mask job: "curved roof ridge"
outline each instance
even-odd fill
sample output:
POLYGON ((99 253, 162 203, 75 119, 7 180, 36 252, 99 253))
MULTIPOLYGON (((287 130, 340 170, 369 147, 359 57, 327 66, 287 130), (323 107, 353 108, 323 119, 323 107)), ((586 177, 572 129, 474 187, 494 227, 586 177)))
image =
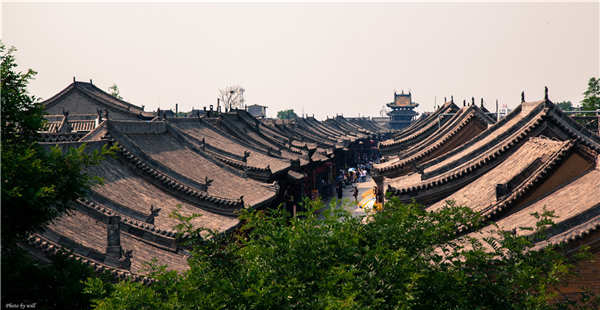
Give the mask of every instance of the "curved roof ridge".
POLYGON ((549 115, 551 120, 555 123, 560 127, 565 130, 573 137, 585 144, 586 146, 591 147, 597 151, 600 151, 600 137, 586 128, 582 126, 571 118, 563 113, 556 105, 552 104, 549 115))
POLYGON ((156 280, 150 277, 145 276, 132 273, 131 271, 110 266, 82 255, 74 252, 67 248, 59 244, 48 239, 41 234, 36 233, 29 236, 27 243, 32 246, 42 251, 46 255, 54 256, 60 253, 65 253, 69 259, 78 261, 93 268, 97 272, 107 272, 117 279, 123 280, 126 279, 130 279, 136 282, 141 282, 145 284, 149 284, 155 282, 156 280))
POLYGON ((397 140, 412 134, 416 131, 420 130, 423 126, 431 122, 436 120, 438 115, 444 113, 448 113, 448 111, 455 111, 459 110, 459 107, 455 105, 451 100, 445 103, 432 113, 430 113, 424 118, 418 120, 396 134, 391 140, 397 140))
MULTIPOLYGON (((146 175, 171 191, 178 192, 185 196, 181 197, 184 200, 197 200, 210 203, 215 205, 215 207, 208 206, 207 211, 228 215, 232 214, 231 210, 240 208, 242 207, 241 201, 217 196, 209 194, 205 191, 200 191, 182 183, 177 179, 173 178, 159 170, 154 168, 143 159, 137 156, 126 148, 123 143, 111 137, 109 140, 119 142, 118 145, 119 150, 118 154, 128 161, 141 173, 146 175), (222 209, 219 205, 227 206, 227 209, 222 209), (221 213, 228 209, 230 210, 225 213, 221 213)), ((193 203, 196 205, 204 209, 206 206, 202 203, 193 203)))
MULTIPOLYGON (((245 157, 231 153, 220 148, 212 145, 207 142, 204 142, 204 145, 208 146, 203 151, 228 165, 245 172, 249 171, 253 173, 254 176, 257 172, 263 178, 270 178, 273 172, 270 166, 263 167, 253 166, 243 159, 245 157)), ((194 142, 198 142, 197 139, 182 131, 181 134, 194 141, 194 142)), ((276 157, 270 156, 274 159, 279 160, 284 160, 276 157)), ((269 156, 260 152, 254 151, 264 156, 269 156)), ((284 168, 284 170, 288 168, 284 168)))
MULTIPOLYGON (((532 249, 537 250, 546 247, 550 245, 558 245, 568 243, 576 240, 581 239, 595 231, 600 230, 600 214, 593 217, 558 234, 554 235, 548 239, 537 243, 532 249)), ((600 205, 598 205, 592 208, 599 208, 600 205)))
MULTIPOLYGON (((384 162, 382 162, 373 166, 376 172, 380 173, 405 166, 399 163, 405 158, 409 157, 420 150, 424 147, 430 146, 430 138, 437 137, 439 136, 440 132, 444 132, 454 124, 456 120, 463 116, 466 109, 459 109, 459 112, 452 116, 450 121, 445 122, 438 130, 428 137, 413 145, 409 146, 409 148, 404 151, 392 151, 397 145, 388 144, 388 151, 383 153, 389 154, 386 157, 396 156, 384 162)), ((380 146, 381 149, 381 143, 380 146)))
POLYGON ((195 153, 217 165, 219 167, 236 175, 240 177, 245 177, 244 173, 241 172, 237 169, 233 168, 225 162, 213 156, 214 153, 210 153, 197 144, 191 139, 194 139, 182 132, 178 129, 167 123, 166 122, 167 133, 171 134, 174 138, 178 140, 182 145, 188 148, 195 153), (224 165, 220 163, 226 163, 224 165))
POLYGON ((50 98, 41 103, 47 108, 53 106, 58 100, 60 98, 64 96, 71 91, 75 89, 79 90, 82 94, 99 103, 125 113, 131 114, 139 117, 144 112, 142 108, 125 101, 118 99, 92 84, 86 82, 74 81, 61 91, 50 98))
POLYGON ((380 168, 376 167, 374 168, 380 173, 404 167, 405 166, 424 157, 439 148, 452 138, 468 125, 470 121, 476 117, 474 112, 469 112, 463 119, 458 121, 453 127, 449 127, 447 131, 436 140, 433 142, 423 146, 415 151, 411 154, 404 157, 393 164, 388 166, 384 166, 380 168))
POLYGON ((322 123, 313 118, 307 118, 304 122, 313 132, 321 134, 324 137, 331 141, 333 141, 337 142, 339 135, 339 134, 332 131, 328 128, 322 126, 322 123))
POLYGON ((539 125, 543 120, 545 113, 538 115, 525 126, 508 137, 502 140, 502 143, 498 144, 465 162, 448 170, 439 173, 426 179, 421 181, 417 184, 401 188, 396 188, 390 184, 388 186, 390 192, 402 194, 429 188, 450 182, 450 181, 459 179, 488 164, 496 158, 510 150, 525 138, 531 130, 539 125))
POLYGON ((304 137, 309 140, 312 140, 312 142, 323 147, 329 148, 335 146, 336 141, 324 138, 315 133, 305 124, 297 123, 297 126, 293 130, 297 132, 304 137))
POLYGON ((518 185, 513 189, 509 195, 481 210, 482 215, 489 219, 497 214, 513 205, 516 200, 522 197, 532 189, 550 176, 560 164, 560 162, 568 156, 572 151, 575 145, 574 141, 570 140, 566 140, 560 148, 551 155, 549 159, 528 176, 518 185))
MULTIPOLYGON (((469 162, 468 160, 461 163, 462 158, 477 158, 488 153, 502 148, 502 152, 506 148, 510 148, 528 136, 531 131, 542 123, 547 116, 549 110, 543 109, 536 113, 528 114, 529 117, 521 119, 515 124, 492 139, 484 144, 480 145, 472 150, 467 154, 453 160, 449 161, 442 165, 441 163, 435 166, 429 166, 428 168, 424 168, 424 174, 429 178, 443 173, 464 165, 469 162)), ((480 136, 478 135, 468 142, 480 136)))
MULTIPOLYGON (((434 166, 456 155, 461 153, 471 147, 475 146, 478 142, 483 141, 491 137, 494 137, 494 134, 499 133, 492 141, 498 139, 504 135, 505 137, 507 130, 518 128, 520 122, 526 123, 528 117, 532 118, 534 114, 530 112, 527 114, 522 113, 521 105, 520 105, 508 115, 500 121, 490 126, 479 134, 460 146, 442 155, 422 164, 424 169, 434 166), (510 127, 506 130, 500 131, 505 125, 510 127)), ((538 112, 542 110, 544 106, 538 106, 536 111, 538 112)), ((490 142, 485 143, 489 144, 490 142)))
MULTIPOLYGON (((79 198, 75 201, 82 207, 87 208, 87 209, 98 213, 105 217, 110 216, 118 215, 120 218, 121 225, 134 228, 143 231, 139 237, 154 243, 154 241, 147 239, 145 233, 162 238, 166 238, 175 242, 178 232, 170 229, 162 229, 158 228, 154 225, 137 220, 122 213, 115 212, 109 207, 96 201, 85 198, 79 198)), ((169 248, 173 251, 176 251, 176 248, 169 248)), ((169 245, 164 245, 160 245, 169 247, 169 245)))
POLYGON ((76 81, 75 86, 80 88, 83 87, 83 90, 88 92, 92 95, 104 101, 109 102, 114 105, 120 106, 129 111, 129 108, 133 108, 141 112, 143 111, 142 107, 132 104, 128 102, 115 97, 107 93, 95 85, 91 83, 76 81))
POLYGON ((474 113, 473 109, 470 107, 466 108, 462 108, 460 109, 440 126, 432 134, 417 142, 411 145, 409 145, 407 149, 399 151, 399 155, 403 157, 411 155, 423 148, 428 146, 432 143, 434 143, 449 132, 458 124, 470 115, 474 113))
POLYGON ((439 139, 443 139, 443 141, 446 141, 455 135, 471 121, 477 119, 481 120, 483 122, 487 125, 494 124, 489 122, 489 118, 485 117, 485 114, 482 114, 480 109, 476 106, 471 105, 462 115, 460 115, 452 123, 448 122, 448 125, 443 132, 436 133, 437 137, 430 136, 427 140, 428 145, 432 143, 439 147, 441 142, 436 141, 439 139))
MULTIPOLYGON (((396 147, 401 145, 405 145, 417 139, 429 136, 430 135, 426 134, 433 130, 435 131, 437 123, 434 118, 431 118, 429 122, 426 123, 420 128, 413 133, 402 138, 398 139, 394 139, 394 141, 390 143, 385 141, 381 143, 385 148, 389 148, 396 147)), ((435 118, 439 115, 447 113, 435 113, 431 115, 436 117, 435 118)), ((444 120, 444 123, 447 123, 452 118, 444 120)), ((432 134, 433 132, 429 133, 432 134)))

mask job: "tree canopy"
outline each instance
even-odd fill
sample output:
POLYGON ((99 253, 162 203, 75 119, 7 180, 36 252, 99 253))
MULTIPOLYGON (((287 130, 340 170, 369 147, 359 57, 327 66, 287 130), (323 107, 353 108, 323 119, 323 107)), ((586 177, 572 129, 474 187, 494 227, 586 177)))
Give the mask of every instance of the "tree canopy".
POLYGON ((284 110, 277 112, 277 118, 280 119, 293 119, 298 118, 298 116, 294 111, 293 109, 287 109, 289 110, 284 110))
POLYGON ((582 106, 583 110, 600 110, 600 78, 591 77, 588 83, 588 87, 584 93, 584 98, 582 102, 582 106))
POLYGON ((10 245, 46 224, 70 208, 69 202, 78 197, 84 195, 89 186, 98 180, 88 175, 83 168, 99 163, 103 155, 110 153, 108 148, 94 152, 86 152, 84 144, 78 148, 70 148, 65 152, 56 147, 46 149, 37 143, 39 131, 44 124, 43 107, 37 98, 29 94, 27 90, 28 83, 37 73, 30 69, 24 72, 17 72, 14 55, 15 47, 8 48, 2 43, 0 46, 2 78, 1 82, 2 132, 1 154, 2 170, 2 235, 3 247, 10 245))
MULTIPOLYGON (((152 265, 151 273, 158 281, 149 286, 130 282, 108 285, 91 278, 87 282, 86 292, 95 296, 94 305, 96 309, 337 309, 345 308, 358 309, 511 309, 515 308, 550 309, 564 305, 552 303, 557 294, 554 289, 571 270, 571 262, 553 247, 533 252, 534 238, 516 235, 509 231, 497 231, 498 238, 472 239, 457 233, 459 226, 478 228, 485 224, 479 216, 467 208, 450 205, 440 211, 430 212, 415 204, 403 204, 392 198, 383 210, 365 221, 339 209, 331 209, 320 215, 315 212, 323 207, 320 202, 306 201, 309 210, 292 218, 282 209, 259 211, 245 211, 240 215, 245 224, 239 233, 223 236, 210 231, 212 237, 200 242, 203 230, 193 230, 190 225, 180 225, 192 238, 189 271, 180 274, 152 265)), ((535 234, 543 234, 552 213, 535 214, 539 219, 535 234)))
POLYGON ((18 73, 14 54, 16 49, 12 47, 8 48, 0 41, 1 73, 1 167, 2 184, 1 188, 2 248, 2 302, 39 302, 38 308, 51 308, 80 307, 89 304, 88 297, 84 297, 80 280, 93 274, 93 270, 79 263, 60 258, 50 265, 40 263, 34 260, 21 248, 26 238, 72 208, 71 201, 85 194, 91 185, 100 181, 86 173, 85 168, 98 163, 104 156, 112 153, 115 149, 106 147, 93 152, 86 151, 84 145, 64 151, 59 147, 48 148, 37 143, 39 130, 44 126, 43 107, 37 98, 29 94, 27 90, 28 83, 37 73, 31 69, 18 73))
POLYGON ((573 109, 573 106, 571 101, 561 101, 563 102, 558 102, 557 104, 560 108, 560 109, 565 111, 569 111, 573 109))
POLYGON ((113 85, 108 88, 109 94, 113 96, 118 99, 122 100, 123 98, 124 97, 120 96, 120 92, 118 87, 114 82, 113 85))

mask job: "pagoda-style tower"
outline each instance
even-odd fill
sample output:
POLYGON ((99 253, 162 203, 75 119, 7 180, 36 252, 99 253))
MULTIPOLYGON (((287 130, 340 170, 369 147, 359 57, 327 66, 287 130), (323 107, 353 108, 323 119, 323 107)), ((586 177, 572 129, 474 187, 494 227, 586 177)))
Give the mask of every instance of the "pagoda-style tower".
POLYGON ((394 91, 394 102, 386 104, 387 106, 393 110, 387 113, 390 117, 390 127, 393 129, 401 129, 407 127, 414 119, 418 113, 412 110, 418 106, 418 103, 412 102, 411 93, 405 94, 402 90, 402 94, 398 94, 394 91))

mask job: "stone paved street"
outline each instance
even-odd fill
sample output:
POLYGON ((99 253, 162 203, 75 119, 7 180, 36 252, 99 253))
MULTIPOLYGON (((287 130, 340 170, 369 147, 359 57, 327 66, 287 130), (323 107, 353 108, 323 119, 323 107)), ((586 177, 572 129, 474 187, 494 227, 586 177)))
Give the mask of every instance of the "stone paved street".
MULTIPOLYGON (((358 206, 354 199, 352 195, 352 190, 353 186, 349 185, 344 188, 343 193, 342 204, 338 203, 338 207, 343 204, 344 209, 350 212, 354 216, 364 216, 365 214, 364 210, 358 206)), ((358 200, 359 202, 363 193, 375 186, 375 182, 368 174, 366 182, 356 183, 359 191, 358 200)), ((329 207, 331 201, 337 198, 337 196, 329 199, 325 201, 327 208, 324 208, 321 212, 329 207)))

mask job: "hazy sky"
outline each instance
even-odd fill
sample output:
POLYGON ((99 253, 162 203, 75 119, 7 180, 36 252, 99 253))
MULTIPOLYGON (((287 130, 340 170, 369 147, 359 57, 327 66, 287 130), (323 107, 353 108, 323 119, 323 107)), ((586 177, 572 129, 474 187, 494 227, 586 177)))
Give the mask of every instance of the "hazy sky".
POLYGON ((17 61, 22 66, 40 72, 30 88, 35 95, 48 98, 68 85, 74 76, 83 81, 93 79, 94 84, 105 89, 115 82, 128 102, 145 106, 147 110, 174 108, 176 102, 183 111, 216 103, 217 89, 234 84, 242 85, 246 90, 246 103, 267 105, 269 117, 283 109, 291 108, 321 118, 339 113, 347 116, 362 115, 377 115, 384 104, 392 100, 394 90, 411 89, 421 111, 433 110, 435 95, 439 104, 447 95, 462 103, 462 98, 483 97, 490 109, 496 99, 512 108, 519 103, 521 90, 525 90, 527 99, 540 99, 547 84, 552 101, 570 100, 578 103, 590 77, 599 76, 600 38, 599 3, 563 4, 552 3, 454 4, 181 4, 34 4, 4 3, 2 10, 2 40, 18 48, 17 61))

